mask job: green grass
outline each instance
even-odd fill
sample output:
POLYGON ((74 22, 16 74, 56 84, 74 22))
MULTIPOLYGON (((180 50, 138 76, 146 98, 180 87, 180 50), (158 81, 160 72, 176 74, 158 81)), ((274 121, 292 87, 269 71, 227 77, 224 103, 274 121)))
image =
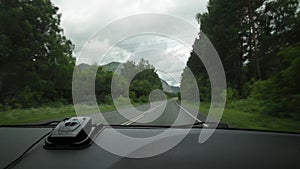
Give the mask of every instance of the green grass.
MULTIPOLYGON (((259 113, 251 113, 239 110, 236 108, 225 108, 225 110, 222 117, 222 121, 228 123, 231 127, 238 128, 250 129, 269 130, 275 131, 296 132, 300 132, 300 128, 299 121, 293 119, 273 117, 259 113)), ((65 106, 53 107, 45 107, 26 109, 17 109, 6 111, 0 111, 0 125, 26 124, 44 122, 48 121, 62 118, 67 117, 76 116, 76 114, 73 105, 63 105, 65 106)), ((111 105, 104 104, 99 106, 100 111, 104 113, 110 111, 115 110, 115 106, 111 105)), ((200 112, 207 114, 209 109, 209 103, 205 103, 201 102, 200 112)), ((84 110, 87 110, 86 114, 96 113, 93 108, 89 112, 89 106, 84 106, 84 110)), ((142 103, 136 103, 133 105, 139 105, 142 103)), ((124 108, 129 106, 123 106, 124 108)))
POLYGON ((67 106, 56 107, 58 108, 49 107, 45 107, 26 109, 15 109, 7 111, 1 111, 0 114, 0 125, 24 124, 40 122, 44 122, 49 120, 67 117, 74 116, 75 112, 73 106, 69 105, 65 105, 67 106))
MULTIPOLYGON (((37 108, 23 109, 15 109, 4 111, 0 111, 0 125, 10 125, 29 124, 40 123, 49 121, 53 120, 62 119, 66 117, 71 117, 76 116, 75 110, 73 105, 62 105, 53 107, 46 106, 37 108)), ((96 112, 99 112, 92 107, 87 105, 81 105, 80 108, 85 112, 81 114, 78 114, 79 116, 98 113, 96 112)), ((114 105, 106 104, 101 104, 100 103, 99 108, 102 113, 106 113, 117 109, 115 107, 114 105)), ((133 103, 134 106, 142 105, 147 103, 133 103)), ((123 104, 125 105, 121 105, 121 108, 126 108, 130 106, 128 105, 123 104)))
MULTIPOLYGON (((9 125, 22 124, 26 124, 42 122, 68 117, 76 116, 76 114, 73 105, 61 105, 63 106, 55 107, 43 107, 27 109, 16 109, 5 111, 0 111, 0 125, 9 125)), ((99 108, 101 112, 108 112, 116 109, 113 105, 107 105, 103 104, 105 105, 100 105, 99 108)), ((93 111, 95 112, 89 112, 89 110, 88 106, 83 107, 87 110, 86 114, 92 114, 97 112, 93 111)))
MULTIPOLYGON (((223 115, 221 120, 226 123, 235 128, 251 129, 266 130, 276 131, 293 132, 300 132, 300 122, 296 120, 287 118, 280 118, 253 112, 253 113, 246 112, 235 109, 229 108, 225 108, 223 115)), ((209 103, 205 103, 201 102, 200 108, 200 112, 201 112, 207 115, 209 108, 209 103)))

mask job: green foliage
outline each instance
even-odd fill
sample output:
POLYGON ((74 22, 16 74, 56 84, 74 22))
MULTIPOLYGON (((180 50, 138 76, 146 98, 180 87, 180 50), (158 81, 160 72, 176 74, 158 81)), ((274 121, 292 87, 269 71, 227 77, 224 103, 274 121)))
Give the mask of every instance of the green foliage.
POLYGON ((181 93, 180 92, 178 93, 177 94, 178 99, 180 102, 181 98, 181 93))
POLYGON ((256 100, 252 98, 247 98, 249 99, 232 100, 227 102, 227 103, 226 107, 229 108, 246 112, 251 113, 263 113, 263 107, 264 103, 259 100, 256 100))
POLYGON ((14 108, 23 107, 33 107, 52 102, 62 101, 65 102, 71 102, 71 82, 72 72, 75 60, 72 56, 73 45, 63 34, 62 30, 59 26, 60 22, 60 14, 57 13, 58 8, 53 6, 50 0, 37 0, 33 1, 29 0, 18 1, 2 0, 0 3, 0 69, 0 100, 5 106, 14 108))
POLYGON ((29 105, 27 106, 31 107, 35 105, 32 105, 32 100, 36 99, 34 97, 36 96, 34 92, 34 90, 33 92, 29 86, 26 86, 19 94, 17 98, 17 102, 22 105, 29 105))
POLYGON ((120 77, 118 77, 118 83, 123 82, 123 86, 114 87, 121 91, 119 91, 119 95, 128 96, 128 94, 132 102, 140 102, 144 103, 149 102, 148 98, 150 93, 154 90, 157 89, 162 90, 162 84, 159 77, 156 72, 154 67, 148 63, 148 62, 142 59, 138 64, 134 63, 133 61, 129 61, 122 66, 120 77), (127 91, 126 90, 128 86, 129 88, 129 93, 126 93, 127 91), (133 77, 134 77, 131 81, 129 80, 133 77))
MULTIPOLYGON (((250 104, 254 104, 258 103, 254 100, 253 100, 249 102, 247 100, 243 100, 240 102, 244 102, 243 105, 236 105, 239 106, 235 108, 233 107, 226 106, 221 120, 227 123, 230 127, 234 128, 249 129, 255 129, 266 130, 275 131, 294 132, 298 132, 299 134, 300 130, 299 122, 297 119, 287 118, 282 118, 260 113, 258 111, 252 110, 248 110, 252 112, 249 112, 241 110, 241 107, 246 105, 247 101, 250 104)), ((210 106, 209 103, 203 102, 202 102, 200 106, 200 112, 207 114, 210 106)))
POLYGON ((193 95, 195 90, 194 91, 195 87, 192 79, 195 77, 196 78, 200 96, 201 101, 205 101, 209 102, 211 98, 211 88, 209 78, 206 69, 200 59, 195 52, 192 51, 189 59, 187 63, 187 67, 184 70, 182 74, 181 87, 181 92, 186 93, 186 95, 193 95))
POLYGON ((97 97, 98 102, 103 102, 103 101, 108 103, 110 102, 111 104, 111 97, 110 92, 111 94, 111 82, 113 75, 114 74, 110 71, 106 71, 101 68, 103 67, 99 67, 97 73, 95 83, 95 93, 97 97), (110 99, 108 98, 109 96, 110 98, 110 99))
MULTIPOLYGON (((158 76, 155 71, 154 67, 144 60, 142 60, 137 64, 132 61, 122 64, 122 68, 114 73, 114 81, 112 81, 113 76, 113 72, 101 66, 93 65, 81 64, 75 67, 74 74, 76 78, 73 78, 74 95, 78 96, 76 101, 81 103, 90 104, 87 102, 90 102, 94 96, 94 92, 90 89, 94 86, 91 86, 91 80, 95 78, 95 94, 97 99, 98 103, 113 104, 113 99, 117 99, 122 105, 124 100, 121 99, 129 96, 129 97, 133 103, 143 103, 148 102, 148 97, 152 90, 158 89, 162 89, 162 85, 160 80, 158 76), (113 89, 113 93, 111 95, 111 89, 113 89), (95 77, 94 76, 94 72, 97 72, 95 77), (134 75, 134 77, 130 82, 130 80, 134 75)), ((114 62, 108 65, 116 65, 114 62)))
MULTIPOLYGON (((208 4, 208 12, 203 14, 197 14, 197 20, 201 22, 201 33, 204 33, 210 40, 213 44, 219 54, 221 60, 224 68, 228 86, 241 92, 243 82, 241 70, 243 65, 247 58, 242 56, 243 51, 248 47, 243 45, 242 39, 247 37, 246 33, 250 28, 249 18, 247 22, 246 16, 250 15, 246 12, 249 11, 249 1, 219 0, 210 0, 208 4)), ((194 76, 199 76, 199 74, 203 74, 207 73, 202 68, 205 67, 198 62, 193 63, 198 65, 199 73, 192 71, 197 74, 194 76)), ((191 55, 190 61, 195 60, 192 57, 196 58, 198 56, 191 55)), ((208 76, 204 76, 203 82, 207 81, 208 76)), ((209 83, 206 83, 207 87, 209 86, 209 83)), ((259 6, 256 3, 255 6, 259 6)), ((197 68, 190 68, 193 69, 197 68)))
POLYGON ((141 103, 147 103, 148 101, 148 97, 147 97, 144 95, 140 96, 138 99, 140 104, 141 103))
POLYGON ((228 102, 233 101, 235 101, 239 99, 239 94, 237 90, 230 88, 228 88, 227 91, 226 99, 228 102))
MULTIPOLYGON (((207 7, 209 12, 197 15, 196 19, 201 22, 201 33, 205 33, 211 41, 219 54, 221 60, 223 64, 226 76, 228 89, 227 92, 227 106, 231 108, 242 110, 246 112, 258 112, 265 115, 269 115, 281 117, 291 117, 299 119, 300 115, 299 101, 300 91, 300 60, 299 29, 300 23, 299 0, 290 0, 282 1, 278 0, 270 1, 263 0, 259 1, 251 0, 247 1, 221 0, 210 0, 207 7)), ((210 101, 210 85, 208 76, 204 66, 193 50, 186 66, 190 68, 197 80, 202 101, 210 101)), ((182 84, 189 84, 184 82, 186 79, 186 71, 182 76, 182 84)))
POLYGON ((128 103, 130 103, 130 99, 126 98, 122 96, 118 96, 120 97, 114 99, 114 103, 115 101, 116 105, 121 106, 128 106, 128 103))
POLYGON ((294 46, 288 47, 279 51, 278 55, 283 61, 285 65, 283 69, 279 72, 270 78, 266 80, 262 81, 257 81, 253 86, 251 96, 256 99, 264 101, 264 111, 269 114, 281 116, 288 116, 288 117, 292 116, 299 117, 300 105, 299 107, 300 95, 300 86, 299 88, 300 80, 299 76, 300 70, 300 45, 299 43, 294 46))
POLYGON ((106 95, 103 101, 105 104, 109 104, 112 105, 113 103, 112 97, 109 93, 108 95, 106 95))
POLYGON ((110 71, 106 71, 101 67, 102 66, 81 64, 81 65, 76 66, 74 70, 73 87, 73 91, 77 99, 76 101, 82 103, 91 101, 95 94, 98 103, 112 103, 111 95, 110 96, 111 90, 111 82, 113 75, 114 74, 110 71), (91 90, 94 80, 95 82, 95 91, 91 90), (95 74, 96 71, 96 76, 95 74))
MULTIPOLYGON (((198 76, 199 76, 197 80, 197 82, 199 89, 200 97, 201 101, 205 101, 209 102, 211 99, 211 85, 206 71, 203 71, 205 72, 199 74, 198 76)), ((197 78, 197 75, 196 76, 197 78)))
POLYGON ((164 92, 164 93, 168 98, 172 98, 180 96, 180 93, 175 93, 177 94, 173 93, 164 92))

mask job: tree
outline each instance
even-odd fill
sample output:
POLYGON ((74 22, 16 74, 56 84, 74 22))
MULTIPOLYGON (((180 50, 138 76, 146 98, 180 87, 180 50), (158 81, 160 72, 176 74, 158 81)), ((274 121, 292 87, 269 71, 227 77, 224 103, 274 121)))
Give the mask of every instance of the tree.
MULTIPOLYGON (((246 47, 244 42, 247 36, 247 32, 251 29, 245 18, 249 15, 249 5, 248 1, 235 1, 231 0, 227 1, 219 0, 210 0, 208 4, 208 12, 203 14, 198 14, 197 17, 201 24, 201 28, 200 37, 202 32, 206 34, 206 35, 211 41, 219 54, 224 67, 227 80, 229 87, 236 89, 240 92, 242 92, 243 84, 244 82, 242 69, 243 65, 247 59, 247 55, 245 51, 246 47)), ((192 58, 196 56, 191 55, 192 58)))
MULTIPOLYGON (((0 0, 0 7, 0 67, 1 71, 0 78, 0 99, 2 103, 9 104, 20 103, 24 99, 18 94, 34 90, 35 94, 31 100, 34 106, 52 101, 64 100, 70 103, 71 99, 71 81, 73 67, 75 62, 72 56, 73 44, 63 34, 63 30, 59 27, 61 15, 57 13, 58 8, 52 5, 50 0, 37 0, 33 1, 29 0, 0 0)), ((23 107, 28 107, 28 104, 24 104, 23 107)))
MULTIPOLYGON (((208 4, 208 12, 203 14, 197 14, 196 18, 201 24, 201 29, 200 34, 205 33, 212 42, 219 54, 224 67, 229 89, 236 95, 236 91, 238 91, 238 97, 256 99, 259 103, 263 102, 263 112, 275 115, 292 116, 299 111, 299 96, 300 94, 298 73, 300 73, 299 68, 299 38, 300 33, 299 29, 300 25, 299 0, 285 0, 287 1, 275 0, 270 1, 264 0, 248 0, 236 1, 230 0, 226 1, 220 0, 210 0, 208 4)), ((200 95, 209 89, 209 80, 204 67, 196 54, 192 51, 187 65, 192 71, 197 79, 200 90, 200 95)), ((182 84, 186 76, 183 72, 182 84)))
POLYGON ((275 74, 267 80, 259 81, 255 83, 252 91, 251 96, 256 99, 264 101, 264 112, 274 115, 288 116, 290 117, 294 115, 299 118, 300 105, 299 107, 300 95, 300 86, 299 88, 300 79, 299 75, 300 71, 300 43, 296 43, 298 44, 285 48, 283 48, 277 55, 282 58, 282 63, 284 64, 284 68, 279 72, 275 74))
POLYGON ((280 59, 277 54, 281 49, 286 47, 297 42, 297 37, 295 40, 295 30, 298 30, 297 23, 297 10, 299 2, 298 0, 288 0, 284 1, 278 0, 272 1, 264 1, 260 7, 255 10, 255 18, 254 22, 256 30, 255 33, 252 33, 255 38, 256 36, 256 48, 252 50, 253 55, 249 59, 249 70, 251 74, 256 74, 258 79, 263 80, 267 79, 282 69, 280 59), (257 63, 261 69, 257 70, 257 63), (256 60, 259 59, 259 63, 256 60))
POLYGON ((211 88, 209 78, 206 70, 204 65, 203 64, 200 59, 194 51, 193 51, 189 54, 191 55, 187 63, 187 67, 184 70, 182 74, 181 85, 180 90, 181 88, 181 93, 186 93, 186 95, 193 95, 194 89, 193 83, 192 82, 192 78, 194 78, 195 77, 199 88, 199 92, 201 101, 210 101, 211 97, 211 88), (193 77, 192 77, 190 73, 191 73, 195 76, 193 77))
POLYGON ((113 87, 119 91, 115 91, 117 93, 115 97, 121 96, 130 97, 132 101, 139 102, 137 101, 146 102, 147 98, 151 92, 152 91, 156 89, 162 90, 162 84, 159 77, 156 72, 154 67, 147 61, 143 59, 140 62, 136 63, 132 61, 127 62, 122 65, 123 67, 120 71, 120 75, 116 75, 117 77, 116 83, 112 83, 117 86, 113 87), (118 84, 122 84, 122 86, 120 85, 118 84), (127 90, 129 87, 129 91, 127 90))
MULTIPOLYGON (((272 76, 272 73, 282 70, 280 60, 276 55, 282 48, 296 42, 295 34, 299 33, 297 26, 299 26, 299 20, 297 20, 297 9, 299 2, 295 0, 280 1, 280 0, 269 1, 263 0, 248 0, 236 1, 230 0, 226 1, 220 0, 210 0, 207 7, 209 12, 202 14, 197 14, 196 18, 201 24, 201 29, 200 34, 205 33, 212 42, 218 52, 224 67, 228 85, 231 88, 238 90, 240 96, 246 97, 249 92, 245 91, 245 84, 253 79, 263 80, 272 76)), ((199 72, 194 72, 198 78, 200 73, 205 74, 203 66, 199 60, 197 61, 197 57, 193 52, 187 66, 199 72)), ((206 77, 203 82, 207 81, 206 77)))

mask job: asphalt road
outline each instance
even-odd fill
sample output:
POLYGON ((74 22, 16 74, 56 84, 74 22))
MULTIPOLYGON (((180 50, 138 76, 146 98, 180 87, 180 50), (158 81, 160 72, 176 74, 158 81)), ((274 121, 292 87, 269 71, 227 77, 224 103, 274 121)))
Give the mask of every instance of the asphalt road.
POLYGON ((104 116, 97 114, 91 115, 92 119, 93 119, 93 123, 98 123, 100 122, 105 124, 128 125, 160 125, 164 126, 177 125, 183 125, 192 124, 197 121, 199 122, 204 121, 205 117, 204 115, 188 108, 184 108, 181 106, 173 99, 168 101, 159 101, 153 103, 152 107, 148 104, 132 107, 120 109, 119 111, 115 111, 100 113, 104 116))

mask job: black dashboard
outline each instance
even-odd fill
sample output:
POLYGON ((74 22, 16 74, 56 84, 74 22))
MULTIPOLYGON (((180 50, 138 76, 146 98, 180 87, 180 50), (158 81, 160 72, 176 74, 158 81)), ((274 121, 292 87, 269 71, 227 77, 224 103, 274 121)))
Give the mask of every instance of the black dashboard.
MULTIPOLYGON (((179 168, 253 168, 296 168, 300 168, 300 134, 281 133, 254 131, 223 129, 217 129, 215 133, 205 143, 199 144, 198 139, 200 131, 206 129, 198 128, 193 128, 185 138, 180 143, 170 150, 162 154, 152 157, 137 159, 117 156, 103 149, 94 143, 87 148, 79 150, 47 150, 43 148, 43 141, 40 142, 30 150, 26 156, 12 168, 41 168, 45 169, 52 168, 73 168, 71 169, 82 168, 112 169, 121 168, 136 169, 145 168, 170 168, 174 169, 179 168)), ((0 134, 1 139, 0 144, 0 168, 4 167, 13 160, 17 158, 34 142, 53 129, 46 127, 42 128, 30 127, 0 127, 0 134)), ((113 129, 129 136, 150 135, 155 135, 165 130, 164 128, 144 127, 140 128, 134 127, 117 127, 113 129)), ((101 141, 101 138, 109 137, 111 128, 107 126, 97 137, 95 141, 101 141)), ((182 129, 171 129, 175 132, 182 129)))

